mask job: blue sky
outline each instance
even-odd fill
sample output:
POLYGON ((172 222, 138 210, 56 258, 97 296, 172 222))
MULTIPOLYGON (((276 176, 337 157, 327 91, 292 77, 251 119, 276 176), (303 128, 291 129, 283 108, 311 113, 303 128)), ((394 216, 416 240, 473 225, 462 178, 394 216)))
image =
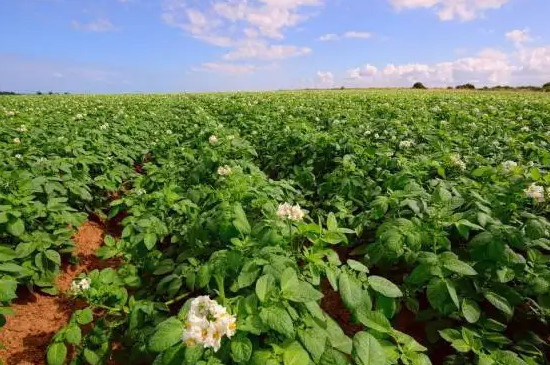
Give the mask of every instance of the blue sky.
POLYGON ((7 0, 0 4, 0 90, 92 92, 98 93, 251 90, 344 86, 375 87, 409 86, 416 80, 431 86, 443 86, 469 82, 479 85, 510 84, 541 84, 550 80, 550 28, 548 24, 550 1, 545 0, 7 0))

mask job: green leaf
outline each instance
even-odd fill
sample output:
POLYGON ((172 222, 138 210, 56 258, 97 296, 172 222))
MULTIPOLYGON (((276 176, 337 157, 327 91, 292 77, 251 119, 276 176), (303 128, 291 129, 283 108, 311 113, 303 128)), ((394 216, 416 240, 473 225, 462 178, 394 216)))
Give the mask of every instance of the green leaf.
POLYGON ((387 297, 392 298, 402 297, 403 295, 399 287, 387 279, 382 277, 373 275, 368 277, 368 281, 373 290, 374 290, 387 297))
POLYGON ((335 216, 334 213, 330 212, 328 215, 327 220, 327 230, 333 232, 337 232, 338 230, 338 224, 335 216))
POLYGON ((457 308, 459 309, 460 308, 460 304, 459 300, 454 283, 450 280, 446 279, 445 282, 447 289, 448 293, 456 307, 457 308))
POLYGON ((261 302, 265 302, 270 292, 275 289, 275 280, 272 275, 268 274, 266 274, 259 278, 256 284, 255 290, 256 294, 261 302))
POLYGON ((319 362, 317 363, 320 365, 350 365, 350 363, 346 355, 341 352, 340 352, 333 348, 327 348, 325 352, 323 354, 319 362))
POLYGON ((383 348, 376 338, 367 332, 358 332, 353 339, 353 347, 352 356, 355 362, 359 365, 386 365, 386 354, 383 348))
POLYGON ((354 270, 361 272, 368 273, 369 271, 369 269, 363 264, 355 260, 349 259, 347 261, 348 266, 354 270))
MULTIPOLYGON (((201 358, 204 352, 204 348, 202 346, 198 345, 197 346, 187 347, 186 346, 185 353, 185 364, 194 364, 198 362, 201 358)), ((176 365, 181 365, 181 363, 177 364, 173 364, 176 365)))
POLYGON ((480 309, 477 303, 474 301, 470 299, 464 299, 462 302, 462 313, 465 319, 470 323, 474 323, 478 321, 480 317, 480 309))
POLYGON ((93 320, 93 316, 92 312, 90 308, 84 308, 86 309, 76 311, 75 313, 76 319, 79 324, 84 325, 91 323, 93 320))
POLYGON ((265 350, 258 350, 260 351, 255 351, 252 356, 252 359, 250 365, 280 365, 279 361, 274 359, 272 353, 272 352, 265 350))
POLYGON ((326 332, 330 345, 336 349, 346 354, 351 354, 352 348, 352 340, 347 336, 345 334, 337 322, 327 315, 326 316, 326 332))
POLYGON ((14 250, 10 248, 4 246, 0 246, 0 262, 8 261, 12 260, 17 256, 14 250))
POLYGON ((402 347, 405 352, 422 352, 427 350, 426 348, 416 341, 413 337, 408 335, 405 333, 396 330, 392 330, 392 335, 396 340, 402 347))
POLYGON ((283 356, 283 361, 284 365, 307 365, 311 362, 308 354, 300 344, 298 341, 294 341, 284 349, 283 356))
POLYGON ((509 317, 513 316, 514 309, 510 304, 507 299, 493 292, 486 292, 484 295, 485 297, 491 304, 504 313, 509 317))
POLYGON ((148 250, 152 250, 155 246, 157 241, 157 237, 155 233, 146 233, 144 236, 144 243, 148 250))
POLYGON ((252 262, 247 262, 243 267, 237 279, 237 284, 239 289, 245 288, 251 285, 255 282, 259 275, 261 271, 260 267, 256 263, 252 262))
POLYGON ((67 354, 67 349, 64 343, 57 342, 50 345, 47 350, 47 361, 48 365, 63 365, 67 354))
POLYGON ((33 252, 34 252, 36 248, 36 244, 33 242, 23 242, 19 244, 15 247, 15 252, 18 258, 23 258, 28 256, 33 252))
POLYGON ((365 306, 369 309, 371 309, 372 305, 370 298, 367 291, 363 289, 362 284, 360 281, 353 277, 349 277, 346 272, 341 272, 339 276, 339 281, 338 283, 339 291, 343 301, 347 307, 349 309, 353 311, 361 306, 365 306))
POLYGON ((442 330, 438 331, 442 338, 448 342, 452 342, 457 340, 462 339, 462 335, 460 331, 457 330, 452 328, 442 330))
MULTIPOLYGON (((171 347, 162 353, 162 358, 161 365, 178 365, 185 364, 185 355, 187 350, 186 346, 182 343, 171 347)), ((152 364, 155 365, 155 363, 152 364)))
POLYGON ((241 234, 246 235, 250 234, 251 230, 251 227, 248 221, 246 214, 243 209, 240 203, 236 203, 234 207, 235 220, 234 218, 233 223, 235 227, 241 234))
POLYGON ((81 340, 81 330, 79 326, 77 325, 70 325, 67 329, 65 333, 65 339, 70 343, 76 345, 80 344, 81 340))
POLYGON ((517 354, 511 351, 499 350, 497 350, 491 353, 492 357, 496 362, 497 364, 502 365, 527 365, 527 363, 520 358, 517 354))
POLYGON ((445 268, 451 271, 458 273, 462 275, 471 276, 477 275, 477 273, 471 266, 464 262, 457 259, 449 259, 444 262, 443 265, 445 268))
POLYGON ((260 313, 260 317, 263 323, 276 332, 280 333, 289 338, 295 338, 295 332, 292 319, 286 309, 276 306, 271 306, 273 307, 262 308, 260 313))
POLYGON ((432 363, 427 355, 420 353, 410 353, 412 354, 408 354, 408 356, 410 360, 410 365, 432 365, 432 363))
POLYGON ((17 286, 17 282, 14 280, 5 277, 0 279, 0 302, 9 301, 16 298, 17 297, 16 292, 17 286))
POLYGON ((426 294, 431 307, 443 313, 446 313, 446 309, 448 302, 450 305, 449 298, 448 288, 446 282, 446 281, 439 278, 434 278, 428 283, 426 294))
POLYGON ((359 307, 355 313, 357 320, 367 327, 379 332, 386 333, 390 332, 392 328, 389 320, 385 317, 383 313, 379 311, 374 311, 368 310, 363 307, 359 307))
POLYGON ((292 301, 299 302, 310 302, 319 300, 323 297, 322 293, 314 289, 312 285, 304 281, 300 281, 297 277, 295 270, 292 268, 286 268, 281 277, 281 285, 282 293, 283 297, 292 301))
POLYGON ((57 265, 61 265, 61 257, 59 253, 53 250, 46 250, 44 253, 47 259, 48 259, 57 265))
POLYGON ((24 275, 28 274, 28 270, 23 267, 12 262, 7 262, 0 264, 0 271, 5 272, 17 274, 24 275))
POLYGON ((243 336, 232 338, 231 343, 231 356, 234 362, 239 363, 247 362, 251 358, 253 346, 251 341, 247 337, 243 336))
POLYGON ((319 361, 325 350, 326 346, 327 338, 326 334, 318 329, 312 328, 302 330, 298 330, 298 336, 300 341, 309 353, 315 363, 319 362, 319 361))
POLYGON ((157 325, 154 333, 149 340, 148 347, 151 351, 156 352, 161 352, 169 348, 182 340, 183 330, 184 330, 183 325, 176 317, 172 317, 157 325))
POLYGON ((19 218, 15 219, 8 222, 7 227, 7 231, 14 236, 18 237, 22 235, 25 231, 25 228, 23 220, 19 218))
POLYGON ((206 264, 203 264, 199 269, 197 275, 197 285, 201 288, 203 288, 207 286, 211 279, 211 270, 210 265, 206 264))
POLYGON ((101 362, 101 358, 93 351, 87 348, 85 348, 83 352, 84 357, 87 362, 91 365, 99 365, 101 362))

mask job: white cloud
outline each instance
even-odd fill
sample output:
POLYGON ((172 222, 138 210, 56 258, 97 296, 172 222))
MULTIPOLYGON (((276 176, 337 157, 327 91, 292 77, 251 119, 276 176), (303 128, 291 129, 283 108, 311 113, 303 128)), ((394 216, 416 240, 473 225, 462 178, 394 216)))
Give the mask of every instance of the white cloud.
POLYGON ((451 61, 429 64, 420 63, 400 64, 387 64, 380 71, 374 66, 368 64, 362 67, 348 70, 347 75, 348 81, 354 85, 373 86, 409 86, 416 81, 420 81, 432 86, 443 86, 469 82, 476 82, 482 84, 507 84, 513 81, 519 81, 523 69, 522 64, 527 64, 530 59, 532 64, 531 68, 541 69, 550 66, 550 46, 548 49, 524 54, 525 62, 519 62, 518 57, 493 49, 486 49, 474 56, 461 58, 451 61))
POLYGON ((519 53, 519 57, 524 68, 528 71, 532 71, 536 72, 541 73, 546 77, 550 77, 550 46, 545 46, 541 47, 537 47, 528 49, 522 49, 519 53))
POLYGON ((202 64, 200 68, 196 69, 198 71, 205 71, 222 73, 231 74, 242 74, 251 73, 255 72, 258 68, 252 65, 242 65, 230 63, 207 62, 202 64))
POLYGON ((420 8, 425 8, 434 9, 441 21, 447 21, 457 19, 463 21, 470 21, 483 15, 485 10, 498 9, 505 5, 510 0, 387 0, 398 10, 420 8))
POLYGON ((521 46, 525 43, 532 41, 532 38, 531 38, 529 29, 525 28, 527 29, 519 30, 518 29, 510 31, 505 34, 506 38, 511 41, 517 46, 521 46))
POLYGON ((318 38, 319 41, 334 41, 339 40, 343 38, 367 39, 368 39, 372 37, 372 33, 368 32, 360 31, 348 31, 340 35, 334 33, 330 33, 323 35, 318 38))
POLYGON ((75 29, 84 31, 95 32, 107 32, 115 30, 116 28, 111 22, 110 20, 106 19, 98 19, 85 23, 81 23, 75 20, 73 20, 72 24, 75 29))
POLYGON ((350 38, 367 39, 372 37, 372 34, 368 32, 349 31, 343 34, 343 36, 346 38, 350 38))
POLYGON ((348 70, 347 73, 347 78, 350 79, 355 80, 367 77, 371 77, 377 75, 378 71, 377 67, 374 66, 367 63, 364 67, 360 67, 348 70))
POLYGON ((253 40, 249 40, 243 42, 230 52, 224 55, 223 58, 227 60, 252 59, 265 60, 279 60, 308 54, 313 50, 307 47, 300 47, 289 45, 272 45, 263 41, 253 40))
POLYGON ((284 30, 294 27, 310 17, 301 11, 301 7, 310 7, 320 5, 322 1, 318 0, 221 0, 208 5, 200 10, 192 5, 188 0, 164 0, 162 18, 168 25, 183 29, 199 39, 207 36, 216 38, 221 36, 239 39, 252 35, 273 39, 284 39, 284 30))
POLYGON ((317 73, 317 77, 318 83, 320 87, 332 87, 334 84, 334 76, 332 72, 328 72, 318 71, 317 73))
POLYGON ((319 41, 334 41, 339 39, 340 38, 337 34, 331 33, 323 35, 318 38, 319 41))
POLYGON ((285 59, 305 55, 311 53, 311 48, 304 46, 281 44, 285 31, 308 19, 309 15, 301 8, 321 5, 323 0, 223 0, 212 2, 196 2, 185 0, 163 0, 162 13, 162 19, 167 25, 178 28, 195 38, 212 45, 230 49, 222 58, 227 61, 251 59, 267 61, 285 59))

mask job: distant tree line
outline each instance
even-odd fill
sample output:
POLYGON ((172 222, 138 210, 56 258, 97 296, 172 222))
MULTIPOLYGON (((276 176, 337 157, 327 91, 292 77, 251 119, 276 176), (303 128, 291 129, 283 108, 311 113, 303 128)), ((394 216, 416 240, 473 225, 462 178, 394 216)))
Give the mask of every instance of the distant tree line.
MULTIPOLYGON (((46 93, 41 91, 37 91, 33 94, 40 95, 68 95, 71 93, 67 92, 56 92, 50 91, 46 93)), ((0 90, 0 95, 26 95, 23 93, 18 93, 11 91, 4 91, 0 90)))
MULTIPOLYGON (((485 86, 477 90, 487 91, 531 91, 550 92, 550 81, 541 86, 532 86, 532 85, 512 87, 513 86, 505 86, 499 85, 491 87, 485 86)), ((468 83, 455 86, 454 89, 461 90, 476 90, 475 85, 468 83)), ((423 83, 419 82, 415 82, 412 87, 414 89, 428 89, 423 83)), ((452 86, 448 86, 447 89, 452 90, 453 88, 452 86)))

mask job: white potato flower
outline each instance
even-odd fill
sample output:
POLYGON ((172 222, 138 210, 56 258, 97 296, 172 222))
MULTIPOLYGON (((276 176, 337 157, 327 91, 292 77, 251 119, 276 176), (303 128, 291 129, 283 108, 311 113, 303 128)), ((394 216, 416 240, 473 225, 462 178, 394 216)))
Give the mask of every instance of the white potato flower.
POLYGON ((20 138, 17 137, 13 139, 13 142, 17 144, 21 143, 21 142, 20 138))
POLYGON ((209 296, 201 296, 192 300, 185 324, 185 328, 181 339, 189 346, 201 345, 206 348, 212 348, 216 353, 221 346, 221 341, 224 336, 230 338, 236 333, 236 316, 228 314, 227 309, 208 297, 209 296))
POLYGON ((455 166, 461 169, 461 170, 465 170, 466 169, 466 165, 465 162, 463 162, 460 156, 456 154, 451 156, 451 163, 455 166))
POLYGON ((517 162, 509 160, 502 163, 502 167, 506 170, 510 171, 512 169, 518 166, 517 162))
POLYGON ((75 115, 74 119, 79 120, 84 118, 84 115, 80 113, 79 113, 75 115))
POLYGON ((16 116, 14 115, 16 114, 15 111, 5 111, 5 115, 8 117, 16 116))
POLYGON ((16 154, 14 157, 17 159, 22 159, 22 155, 20 154, 16 154))
POLYGON ((413 146, 414 146, 415 143, 413 141, 409 140, 404 140, 400 142, 399 145, 400 148, 409 148, 413 146))
POLYGON ((304 211, 299 207, 301 206, 297 205, 292 206, 292 205, 288 203, 284 203, 279 205, 277 212, 277 216, 281 219, 286 219, 294 221, 299 221, 303 220, 304 216, 304 211))
POLYGON ((521 131, 524 132, 529 132, 530 130, 531 129, 527 126, 525 126, 521 128, 521 131))
POLYGON ((231 168, 229 166, 225 165, 226 166, 222 166, 218 167, 217 172, 218 175, 223 176, 229 176, 232 172, 231 168))
POLYGON ((545 198, 544 193, 544 188, 534 183, 532 183, 525 191, 526 196, 529 197, 538 202, 544 202, 545 198))
POLYGON ((99 127, 101 130, 105 130, 108 129, 109 125, 110 124, 106 123, 104 124, 99 127))
POLYGON ((27 125, 22 124, 18 129, 17 127, 17 131, 21 132, 23 133, 28 131, 27 127, 25 126, 27 125))
POLYGON ((212 134, 209 138, 209 143, 211 144, 215 144, 219 142, 217 141, 219 141, 217 136, 213 135, 212 134))
POLYGON ((91 283, 91 279, 87 278, 85 278, 78 280, 74 280, 71 284, 71 290, 74 292, 86 291, 86 290, 90 289, 91 283))

